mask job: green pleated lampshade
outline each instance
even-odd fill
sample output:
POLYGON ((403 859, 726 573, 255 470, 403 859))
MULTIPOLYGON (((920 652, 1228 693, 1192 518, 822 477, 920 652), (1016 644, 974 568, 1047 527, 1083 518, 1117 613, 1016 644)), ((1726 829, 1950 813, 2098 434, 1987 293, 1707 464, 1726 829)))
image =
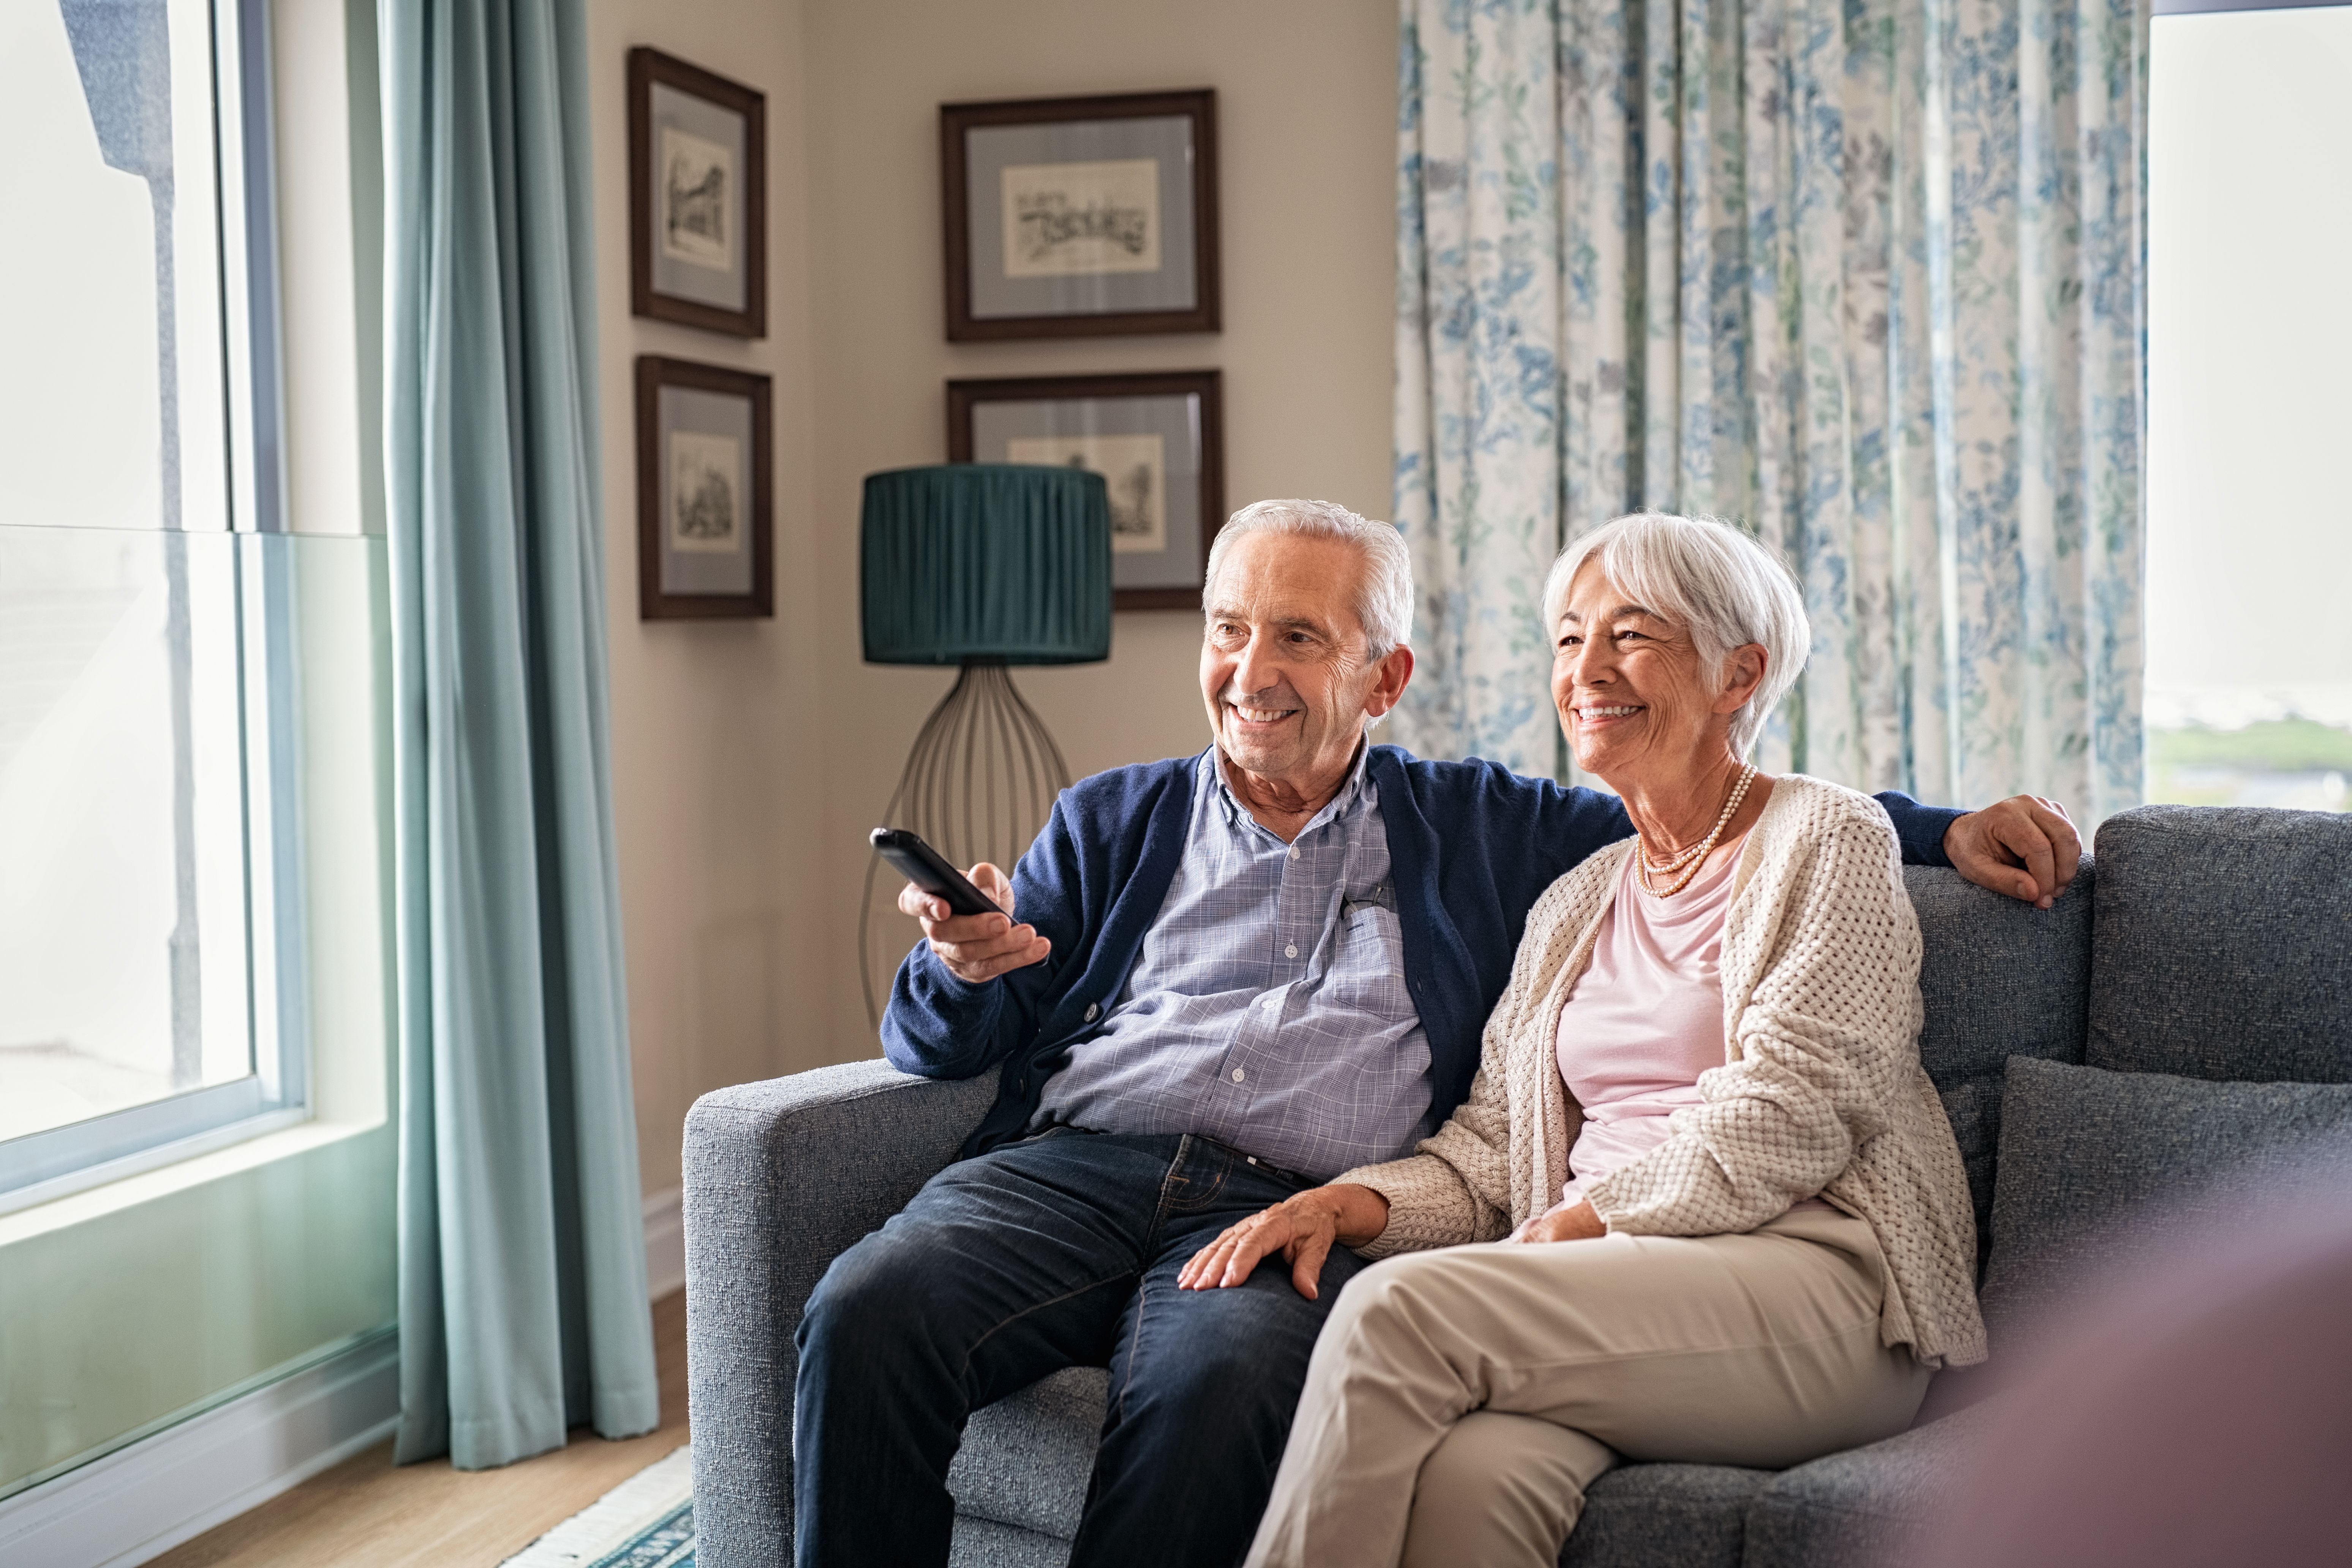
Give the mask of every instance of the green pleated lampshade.
POLYGON ((1029 465, 958 464, 884 471, 866 479, 861 523, 861 576, 864 658, 871 663, 946 665, 975 660, 1030 665, 1100 661, 1109 657, 1112 599, 1109 514, 1106 484, 1101 475, 1076 468, 1029 465))

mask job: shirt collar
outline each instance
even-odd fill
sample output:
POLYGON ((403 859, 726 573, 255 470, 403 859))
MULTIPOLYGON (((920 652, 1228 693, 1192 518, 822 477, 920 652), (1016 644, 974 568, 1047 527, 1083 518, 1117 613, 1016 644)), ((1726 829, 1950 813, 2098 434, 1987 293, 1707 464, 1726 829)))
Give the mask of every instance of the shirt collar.
MULTIPOLYGON (((1300 830, 1299 837, 1351 813, 1370 795, 1372 787, 1367 773, 1370 746, 1369 734, 1360 739, 1352 765, 1337 793, 1300 830)), ((1204 757, 1202 774, 1204 784, 1213 782, 1216 796, 1229 823, 1237 827, 1262 827, 1232 790, 1226 773, 1227 763, 1220 747, 1213 743, 1204 757)))

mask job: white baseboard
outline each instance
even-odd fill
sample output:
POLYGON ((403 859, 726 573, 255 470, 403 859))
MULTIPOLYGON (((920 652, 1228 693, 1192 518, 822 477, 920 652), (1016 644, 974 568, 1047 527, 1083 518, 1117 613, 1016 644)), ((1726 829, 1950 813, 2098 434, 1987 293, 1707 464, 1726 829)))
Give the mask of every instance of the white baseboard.
POLYGON ((293 1487, 390 1436, 398 1420, 398 1337, 388 1330, 320 1362, 0 1501, 0 1561, 12 1568, 132 1568, 293 1487))
POLYGON ((646 1194, 643 1201, 644 1222, 649 1296, 656 1300, 685 1286, 686 1275, 680 1188, 674 1187, 646 1194))

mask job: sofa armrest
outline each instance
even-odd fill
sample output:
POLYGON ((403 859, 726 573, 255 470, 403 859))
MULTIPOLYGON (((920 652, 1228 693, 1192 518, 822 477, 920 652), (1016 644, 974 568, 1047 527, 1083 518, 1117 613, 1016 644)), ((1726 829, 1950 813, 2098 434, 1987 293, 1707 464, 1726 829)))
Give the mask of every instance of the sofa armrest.
POLYGON ((794 1339, 805 1301, 834 1258, 903 1207, 927 1180, 950 1163, 995 1097, 997 1074, 957 1081, 922 1079, 872 1059, 714 1091, 697 1101, 686 1120, 682 1200, 687 1258, 688 1383, 698 1561, 709 1568, 782 1568, 793 1559, 792 1444, 796 1368, 794 1339))

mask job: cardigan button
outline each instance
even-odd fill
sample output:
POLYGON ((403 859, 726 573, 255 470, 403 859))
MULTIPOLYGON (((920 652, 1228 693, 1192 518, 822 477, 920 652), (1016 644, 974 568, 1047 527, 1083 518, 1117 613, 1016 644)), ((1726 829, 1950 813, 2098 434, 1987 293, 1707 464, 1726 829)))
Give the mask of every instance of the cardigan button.
POLYGON ((1095 1021, 1098 1015, 1100 1009, 1097 1004, 1089 1004, 1087 1007, 1084 1014, 1084 1022, 1090 1023, 1095 1021))

